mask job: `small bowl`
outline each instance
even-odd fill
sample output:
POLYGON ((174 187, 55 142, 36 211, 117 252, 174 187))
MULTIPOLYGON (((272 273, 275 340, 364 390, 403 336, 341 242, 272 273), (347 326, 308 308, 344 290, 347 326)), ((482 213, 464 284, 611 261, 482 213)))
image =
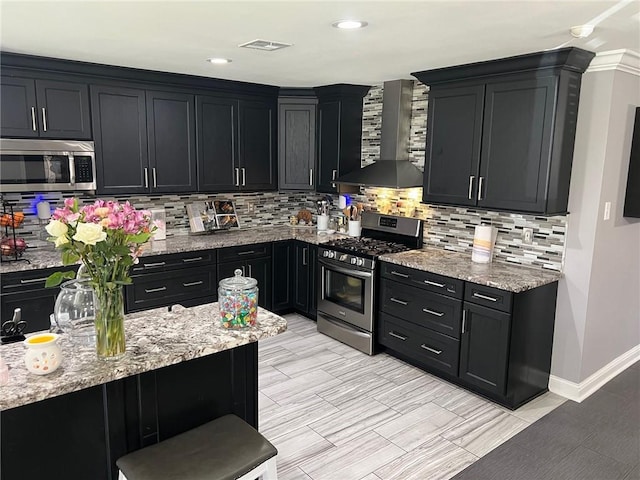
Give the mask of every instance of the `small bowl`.
POLYGON ((28 371, 37 375, 45 375, 54 372, 60 365, 62 358, 62 351, 57 343, 59 335, 52 333, 41 333, 29 337, 22 342, 26 348, 24 360, 28 371))

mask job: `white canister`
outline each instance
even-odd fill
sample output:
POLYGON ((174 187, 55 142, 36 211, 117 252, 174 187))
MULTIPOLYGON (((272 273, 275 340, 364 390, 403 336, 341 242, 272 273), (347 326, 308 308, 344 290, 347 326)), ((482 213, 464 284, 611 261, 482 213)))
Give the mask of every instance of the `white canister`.
POLYGON ((62 352, 57 342, 60 335, 53 333, 44 333, 31 336, 22 342, 26 348, 24 360, 28 371, 37 375, 45 375, 54 372, 60 365, 62 358, 62 352))
POLYGON ((324 231, 328 229, 329 217, 328 215, 318 215, 317 218, 317 229, 320 231, 324 231))
POLYGON ((351 236, 355 237, 360 236, 361 232, 361 221, 359 220, 349 220, 348 225, 348 234, 351 236))

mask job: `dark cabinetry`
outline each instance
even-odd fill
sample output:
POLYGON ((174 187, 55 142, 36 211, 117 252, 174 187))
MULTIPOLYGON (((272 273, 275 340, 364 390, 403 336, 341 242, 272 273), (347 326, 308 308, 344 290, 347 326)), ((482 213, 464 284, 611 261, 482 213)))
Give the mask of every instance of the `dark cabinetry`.
POLYGON ((243 276, 251 277, 257 280, 257 285, 259 289, 258 304, 262 307, 270 310, 272 303, 272 251, 270 243, 264 243, 237 247, 229 247, 218 250, 218 279, 233 277, 236 269, 241 269, 243 276))
POLYGON ((339 176, 357 169, 361 168, 362 109, 362 100, 371 87, 365 86, 340 84, 314 88, 318 98, 318 154, 317 191, 332 193, 338 191, 333 181, 339 176))
POLYGON ((197 135, 199 174, 199 191, 273 190, 277 189, 277 170, 275 150, 276 146, 275 101, 271 99, 240 100, 228 97, 196 96, 197 118, 197 135))
POLYGON ((479 206, 484 208, 552 214, 566 212, 581 78, 594 54, 575 48, 559 50, 416 73, 418 80, 432 87, 429 95, 426 160, 423 196, 423 202, 479 206))
POLYGON ((85 83, 68 81, 61 82, 45 79, 35 79, 12 75, 11 69, 5 69, 2 76, 1 95, 0 99, 2 106, 0 133, 2 137, 36 137, 56 139, 71 139, 82 140, 91 138, 91 129, 88 87, 85 83))
POLYGON ((95 128, 96 156, 98 172, 98 192, 103 193, 138 193, 187 192, 196 190, 196 165, 194 96, 187 94, 160 92, 118 87, 96 85, 91 87, 93 121, 95 128))
POLYGON ((290 240, 274 242, 272 246, 272 267, 273 280, 272 278, 273 292, 272 311, 279 314, 289 313, 293 307, 293 297, 295 261, 294 254, 294 241, 290 240))
POLYGON ((313 191, 316 186, 316 134, 317 98, 308 96, 299 98, 293 97, 280 97, 278 105, 278 131, 279 135, 278 154, 279 173, 278 177, 280 190, 302 190, 313 191))
POLYGON ((293 287, 293 303, 296 311, 310 318, 315 319, 317 307, 316 308, 317 290, 316 286, 317 268, 317 245, 313 245, 305 242, 296 241, 294 246, 295 264, 293 287))
POLYGON ((440 276, 424 278, 429 273, 383 262, 381 270, 380 310, 378 320, 378 341, 396 355, 444 378, 475 391, 511 408, 516 408, 547 390, 551 359, 557 282, 518 293, 514 293, 440 276))
POLYGON ((640 218, 640 107, 636 107, 635 112, 635 121, 634 125, 631 149, 624 207, 624 216, 640 218))
POLYGON ((56 299, 60 288, 45 288, 45 282, 48 276, 57 271, 77 270, 77 266, 68 266, 70 267, 26 271, 2 274, 0 279, 1 285, 1 315, 2 321, 11 320, 15 308, 21 308, 21 319, 27 322, 26 333, 49 329, 50 325, 49 315, 53 312, 56 299))

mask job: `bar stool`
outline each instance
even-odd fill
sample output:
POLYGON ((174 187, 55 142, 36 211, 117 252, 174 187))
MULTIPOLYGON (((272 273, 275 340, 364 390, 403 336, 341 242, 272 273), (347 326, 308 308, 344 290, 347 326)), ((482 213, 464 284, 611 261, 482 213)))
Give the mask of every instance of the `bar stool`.
POLYGON ((260 477, 264 480, 277 480, 276 458, 278 450, 257 431, 235 415, 230 414, 161 442, 128 454, 118 459, 116 463, 120 471, 119 480, 253 480, 260 477))

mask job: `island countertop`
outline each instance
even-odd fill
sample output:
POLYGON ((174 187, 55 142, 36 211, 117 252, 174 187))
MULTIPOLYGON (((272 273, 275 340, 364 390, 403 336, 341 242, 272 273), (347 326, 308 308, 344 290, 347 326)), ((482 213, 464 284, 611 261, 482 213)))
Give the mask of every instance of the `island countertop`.
POLYGON ((227 350, 279 334, 287 329, 286 319, 259 307, 256 326, 243 329, 225 329, 220 325, 218 303, 211 303, 190 308, 176 306, 170 313, 164 308, 126 315, 125 321, 126 355, 119 360, 101 360, 96 357, 95 348, 78 347, 71 342, 67 335, 61 334, 59 342, 63 356, 62 364, 55 372, 42 376, 29 373, 24 363, 25 348, 22 342, 1 346, 0 353, 9 368, 9 384, 0 387, 0 411, 10 409, 130 376, 227 350))
POLYGON ((425 271, 503 290, 518 293, 558 281, 563 277, 561 272, 545 270, 501 262, 494 262, 486 264, 471 262, 471 253, 467 254, 426 247, 420 250, 414 250, 381 256, 379 260, 415 269, 425 271))

